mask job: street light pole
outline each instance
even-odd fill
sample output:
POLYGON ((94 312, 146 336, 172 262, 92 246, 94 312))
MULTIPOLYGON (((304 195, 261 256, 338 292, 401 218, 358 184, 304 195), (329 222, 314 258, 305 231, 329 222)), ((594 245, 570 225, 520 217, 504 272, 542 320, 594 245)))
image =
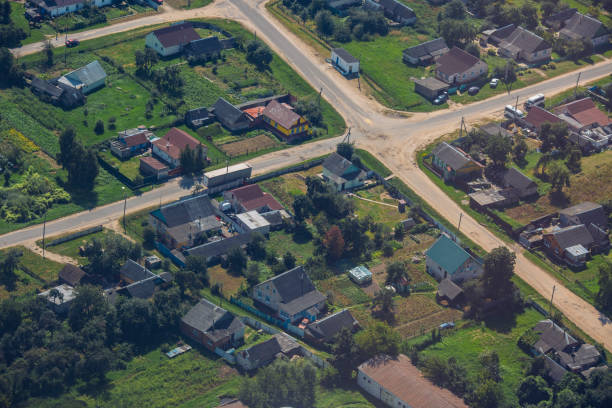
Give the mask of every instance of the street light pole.
POLYGON ((124 204, 123 219, 124 233, 127 233, 126 226, 126 214, 127 198, 127 194, 123 185, 122 187, 123 192, 124 190, 124 204))

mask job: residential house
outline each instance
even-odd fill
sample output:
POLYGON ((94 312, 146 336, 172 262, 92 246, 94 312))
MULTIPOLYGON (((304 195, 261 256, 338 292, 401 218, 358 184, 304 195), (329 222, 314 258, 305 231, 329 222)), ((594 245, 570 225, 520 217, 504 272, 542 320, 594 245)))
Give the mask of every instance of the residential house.
POLYGON ((594 247, 594 240, 589 230, 584 224, 579 224, 557 229, 551 232, 543 234, 543 243, 550 253, 556 257, 575 267, 579 267, 584 265, 590 254, 590 250, 594 247))
POLYGON ((548 17, 543 21, 544 25, 551 28, 555 30, 560 30, 567 20, 571 17, 577 12, 577 8, 565 8, 553 14, 548 17))
POLYGON ((439 302, 445 301, 449 306, 454 306, 460 304, 464 299, 464 294, 462 288, 460 287, 449 278, 448 277, 439 282, 436 295, 436 300, 439 302))
POLYGON ((172 274, 168 272, 164 272, 159 275, 156 275, 151 272, 149 276, 129 284, 118 289, 111 289, 106 291, 107 298, 113 303, 117 300, 117 296, 120 295, 128 298, 151 299, 159 289, 167 287, 173 278, 172 274))
POLYGON ((544 366, 546 373, 547 377, 550 378, 553 382, 557 384, 561 382, 567 373, 567 370, 558 363, 546 355, 543 356, 544 366))
POLYGON ((594 128, 608 126, 612 123, 607 114, 600 110, 595 104, 591 98, 583 98, 554 108, 553 112, 561 118, 568 117, 577 122, 579 127, 574 127, 573 130, 577 131, 581 131, 594 128))
POLYGON ((536 106, 532 106, 529 110, 526 116, 521 121, 531 130, 539 134, 541 127, 544 123, 551 123, 551 124, 564 122, 559 117, 548 111, 540 107, 536 106))
POLYGON ((206 160, 207 147, 183 130, 173 127, 161 138, 156 140, 152 144, 152 151, 153 155, 165 162, 172 168, 180 167, 181 163, 180 162, 181 153, 188 147, 195 152, 199 151, 204 157, 206 160))
POLYGON ((609 43, 609 32, 603 23, 593 17, 576 12, 563 23, 563 27, 559 32, 559 37, 568 40, 578 40, 589 41, 594 48, 606 45, 609 43))
POLYGON ((559 326, 550 319, 546 319, 538 322, 533 329, 538 338, 533 347, 536 352, 540 354, 545 354, 559 352, 566 352, 574 350, 578 347, 579 343, 567 330, 559 326))
POLYGON ((48 305, 54 312, 64 314, 62 313, 67 313, 73 301, 76 296, 75 290, 73 287, 66 284, 62 284, 51 289, 45 291, 38 294, 38 296, 46 300, 48 305))
POLYGON ((230 202, 235 212, 239 213, 251 211, 257 211, 261 213, 272 211, 282 210, 283 207, 270 193, 264 192, 258 184, 250 184, 226 191, 223 194, 224 199, 230 202))
POLYGON ((246 233, 257 233, 265 235, 269 234, 270 228, 270 223, 258 212, 253 210, 253 211, 244 212, 236 215, 236 222, 241 229, 246 233))
POLYGON ((325 306, 326 297, 317 290, 301 265, 256 285, 252 290, 251 297, 259 303, 264 305, 277 313, 279 318, 286 321, 291 322, 304 318, 315 321, 325 306))
POLYGON ((120 279, 127 284, 131 284, 137 282, 142 281, 149 278, 158 276, 152 272, 145 267, 130 259, 129 258, 121 268, 119 272, 120 279))
POLYGON ((347 51, 343 48, 333 48, 331 52, 331 59, 332 63, 343 75, 348 77, 359 74, 359 60, 353 56, 347 51))
POLYGON ((54 80, 46 81, 34 76, 29 84, 33 93, 39 97, 42 101, 54 104, 66 109, 70 109, 85 104, 86 98, 80 89, 77 89, 54 80))
POLYGON ((95 7, 99 8, 113 4, 113 0, 93 0, 89 1, 83 0, 31 0, 31 3, 36 5, 41 15, 55 17, 65 14, 75 12, 81 9, 87 5, 91 7, 95 7))
POLYGON ((321 344, 324 343, 331 343, 335 341, 336 337, 341 330, 347 329, 351 332, 354 332, 359 329, 359 323, 352 315, 348 309, 344 309, 331 315, 311 323, 306 326, 305 333, 305 338, 313 342, 321 344))
POLYGON ((576 351, 570 352, 561 351, 557 353, 559 357, 561 364, 566 367, 571 371, 577 373, 588 369, 596 365, 600 362, 602 357, 601 354, 596 347, 590 344, 581 344, 576 351))
POLYGON ((522 199, 528 197, 538 194, 538 184, 517 169, 512 167, 504 172, 502 179, 503 188, 510 189, 513 194, 522 199))
POLYGON ((449 52, 448 46, 443 38, 436 38, 438 39, 431 40, 403 50, 403 61, 415 65, 428 65, 436 61, 441 56, 449 52))
POLYGON ((334 152, 325 159, 323 163, 323 175, 324 179, 334 186, 337 192, 341 191, 353 189, 364 185, 367 176, 366 172, 355 165, 350 161, 337 153, 334 152))
POLYGON ((472 82, 478 79, 482 76, 486 76, 488 72, 488 65, 479 59, 463 50, 455 46, 450 51, 438 58, 436 65, 436 77, 441 80, 449 84, 460 84, 472 82))
POLYGON ((550 59, 552 51, 552 45, 539 36, 519 26, 517 27, 512 24, 494 31, 489 37, 490 42, 492 40, 497 43, 499 55, 507 58, 511 58, 517 61, 523 61, 529 63, 541 62, 550 59))
POLYGON ((194 307, 189 310, 187 314, 182 317, 180 323, 180 329, 181 333, 202 345, 209 350, 213 351, 218 348, 225 350, 238 346, 243 342, 245 326, 239 318, 222 308, 205 299, 201 299, 194 307))
POLYGON ((146 129, 138 128, 134 128, 132 129, 127 129, 118 133, 117 139, 111 141, 110 144, 111 151, 114 155, 123 160, 127 159, 135 155, 142 153, 148 149, 150 145, 150 139, 155 137, 154 133, 146 129))
POLYGON ((75 265, 70 264, 66 264, 60 271, 58 277, 59 282, 72 286, 76 286, 80 284, 83 279, 87 277, 87 274, 79 267, 75 265))
POLYGON ((246 113, 237 108, 222 97, 220 97, 213 106, 213 111, 220 123, 225 127, 232 132, 238 132, 243 131, 249 128, 251 123, 246 113))
POLYGON ((423 79, 415 79, 414 81, 415 85, 414 89, 416 93, 418 93, 423 96, 428 100, 432 101, 442 93, 448 90, 450 85, 437 79, 432 77, 428 77, 423 79))
POLYGON ((171 249, 190 248, 201 243, 206 242, 208 236, 219 232, 222 226, 220 221, 221 213, 206 194, 180 200, 176 202, 164 205, 158 209, 151 212, 149 217, 151 226, 155 229, 161 243, 171 249))
POLYGON ((288 359, 301 353, 301 346, 291 337, 284 333, 278 333, 271 338, 263 342, 236 353, 236 363, 246 371, 251 371, 265 366, 271 363, 278 358, 284 359, 288 359))
POLYGON ((453 282, 458 283, 482 276, 484 266, 460 246, 445 235, 441 235, 438 239, 426 252, 426 271, 440 281, 446 278, 450 278, 453 282))
MULTIPOLYGON (((376 0, 382 10, 386 18, 402 25, 411 25, 415 23, 417 19, 416 15, 413 9, 412 9, 403 3, 397 0, 376 0)), ((373 0, 366 0, 369 1, 375 1, 373 0)))
POLYGON ((190 128, 195 130, 201 127, 211 123, 215 120, 216 116, 208 109, 205 107, 201 107, 196 109, 190 110, 185 113, 185 122, 190 128))
POLYGON ((104 86, 107 75, 99 62, 96 60, 87 65, 62 76, 58 80, 58 82, 67 86, 80 90, 84 94, 90 93, 99 88, 104 86))
POLYGON ((290 105, 273 100, 266 107, 261 114, 263 121, 267 128, 279 136, 283 140, 291 142, 304 137, 310 134, 310 126, 308 121, 303 117, 296 113, 290 105))
POLYGON ((424 377, 418 368, 413 365, 407 356, 400 354, 395 358, 385 355, 376 356, 358 366, 357 384, 369 394, 389 407, 400 408, 468 408, 464 401, 453 394, 449 390, 438 387, 424 377))
POLYGON ((443 179, 448 182, 465 181, 482 175, 483 166, 474 160, 468 155, 460 149, 445 142, 442 142, 433 149, 432 154, 432 167, 441 174, 443 179))
POLYGON ((242 185, 249 179, 252 173, 252 167, 245 163, 234 165, 204 173, 203 183, 207 188, 210 194, 225 190, 242 185))
POLYGON ((145 38, 145 42, 146 46, 154 50, 163 57, 171 56, 182 52, 185 46, 201 38, 195 30, 190 22, 181 22, 150 32, 145 38))
POLYGON ((150 176, 154 176, 156 180, 163 180, 169 177, 169 167, 165 164, 155 158, 151 156, 147 156, 139 158, 139 168, 142 173, 150 176))
POLYGON ((253 238, 252 234, 248 233, 243 233, 228 238, 215 240, 193 247, 185 251, 186 256, 196 256, 203 257, 207 263, 212 265, 217 262, 235 248, 244 248, 253 238))
POLYGON ((192 58, 198 60, 210 58, 214 57, 218 57, 223 49, 224 49, 223 45, 217 36, 209 36, 211 37, 197 39, 192 41, 184 47, 184 51, 187 58, 192 58))
POLYGON ((372 273, 365 265, 359 265, 349 270, 348 274, 350 279, 354 282, 360 285, 368 283, 372 281, 372 273))
POLYGON ((561 227, 573 226, 583 224, 588 226, 589 225, 594 224, 603 228, 607 228, 608 224, 608 219, 602 205, 591 202, 584 202, 564 209, 559 211, 559 220, 561 227))

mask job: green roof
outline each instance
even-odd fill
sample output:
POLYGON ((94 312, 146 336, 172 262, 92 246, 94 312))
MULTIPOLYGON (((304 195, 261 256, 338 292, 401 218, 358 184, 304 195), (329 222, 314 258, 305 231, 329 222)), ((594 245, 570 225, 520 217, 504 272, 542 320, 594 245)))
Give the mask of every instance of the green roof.
POLYGON ((434 243, 435 244, 426 251, 426 256, 432 259, 446 271, 451 275, 455 273, 459 268, 462 265, 470 258, 470 255, 460 246, 445 235, 443 235, 434 243))

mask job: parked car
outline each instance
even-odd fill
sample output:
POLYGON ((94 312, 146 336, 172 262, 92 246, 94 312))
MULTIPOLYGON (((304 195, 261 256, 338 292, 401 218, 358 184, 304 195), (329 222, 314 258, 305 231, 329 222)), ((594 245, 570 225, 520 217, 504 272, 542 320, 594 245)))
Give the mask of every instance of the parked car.
POLYGON ((71 47, 75 47, 80 44, 79 40, 75 39, 67 39, 65 42, 66 47, 73 48, 71 47))
POLYGON ((480 90, 480 88, 476 86, 473 86, 468 89, 468 94, 474 96, 472 95, 476 95, 480 90))
POLYGON ((499 79, 495 78, 493 78, 492 80, 491 78, 490 84, 489 82, 490 88, 495 88, 497 87, 499 83, 499 79))
POLYGON ((436 97, 433 102, 435 105, 439 105, 442 104, 447 101, 448 97, 448 94, 445 92, 436 97))

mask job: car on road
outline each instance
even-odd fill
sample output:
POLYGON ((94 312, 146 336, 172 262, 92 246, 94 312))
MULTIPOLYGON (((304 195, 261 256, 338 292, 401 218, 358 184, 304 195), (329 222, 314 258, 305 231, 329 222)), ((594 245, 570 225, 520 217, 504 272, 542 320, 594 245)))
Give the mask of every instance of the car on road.
POLYGON ((472 95, 476 95, 480 90, 480 88, 476 86, 473 86, 468 89, 468 94, 474 96, 472 95))
POLYGON ((491 80, 489 84, 491 89, 492 87, 493 89, 497 87, 499 83, 499 79, 495 78, 494 78, 492 79, 491 80))
POLYGON ((71 47, 75 47, 80 44, 79 40, 75 39, 67 39, 65 42, 66 47, 73 48, 71 47))

